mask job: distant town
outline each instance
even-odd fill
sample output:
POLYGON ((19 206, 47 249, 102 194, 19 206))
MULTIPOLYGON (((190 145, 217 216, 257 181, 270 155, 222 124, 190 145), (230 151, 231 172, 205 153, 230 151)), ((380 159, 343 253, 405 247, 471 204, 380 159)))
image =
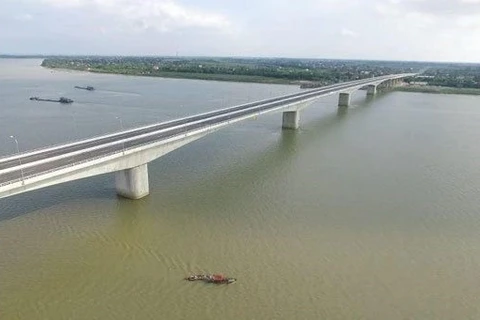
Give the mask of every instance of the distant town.
POLYGON ((360 79, 388 74, 412 72, 421 73, 419 76, 405 80, 406 85, 396 90, 442 93, 455 93, 480 94, 480 64, 423 62, 314 59, 266 58, 189 57, 113 57, 91 56, 27 56, 31 58, 43 58, 42 66, 47 68, 141 76, 247 82, 290 84, 298 84, 305 88, 322 86, 345 81, 360 79))

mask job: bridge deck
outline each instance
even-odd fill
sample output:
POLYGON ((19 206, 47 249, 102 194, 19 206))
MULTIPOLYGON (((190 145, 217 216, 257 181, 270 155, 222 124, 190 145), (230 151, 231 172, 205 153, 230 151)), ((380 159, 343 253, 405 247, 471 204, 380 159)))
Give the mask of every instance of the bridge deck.
POLYGON ((60 168, 83 162, 143 145, 169 139, 173 137, 187 134, 194 131, 251 115, 272 111, 285 106, 344 90, 360 87, 369 84, 407 76, 412 74, 404 75, 385 76, 342 83, 279 97, 254 102, 167 122, 121 132, 92 139, 89 139, 66 145, 43 149, 10 157, 0 158, 0 185, 4 185, 20 180, 23 173, 24 178, 34 176, 60 168))

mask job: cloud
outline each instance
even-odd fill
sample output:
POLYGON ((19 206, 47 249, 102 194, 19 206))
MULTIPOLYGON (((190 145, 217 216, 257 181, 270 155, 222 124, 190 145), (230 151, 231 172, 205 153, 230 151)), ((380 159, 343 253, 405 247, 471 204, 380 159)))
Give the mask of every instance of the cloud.
POLYGON ((403 24, 415 29, 432 27, 430 28, 436 28, 436 33, 440 30, 451 32, 457 29, 469 29, 474 28, 476 29, 480 27, 480 0, 385 0, 377 3, 375 8, 377 13, 388 19, 394 19, 398 25, 403 24))
MULTIPOLYGON (((381 25, 390 26, 390 34, 397 39, 397 43, 402 45, 397 47, 404 51, 404 55, 412 54, 412 58, 425 56, 420 60, 467 61, 476 61, 480 52, 480 45, 475 39, 480 38, 480 0, 376 0, 375 10, 381 25)), ((386 27, 381 33, 389 32, 386 27)))
POLYGON ((229 30, 231 23, 228 18, 220 14, 204 11, 190 7, 183 6, 172 0, 69 0, 40 0, 44 3, 61 8, 77 8, 96 9, 115 18, 119 18, 123 21, 130 23, 138 29, 147 29, 152 28, 163 32, 192 27, 211 28, 225 31, 229 30))
POLYGON ((22 14, 19 14, 14 16, 13 18, 18 21, 26 22, 32 20, 33 18, 34 17, 30 14, 26 13, 22 14))
POLYGON ((205 0, 0 0, 2 8, 0 12, 0 40, 2 52, 63 54, 173 55, 178 51, 181 55, 268 56, 296 57, 429 60, 458 61, 478 61, 480 54, 480 0, 300 0, 296 5, 292 5, 292 0, 258 0, 253 3, 249 1, 205 0))
POLYGON ((87 1, 77 0, 43 0, 44 3, 60 7, 72 7, 81 6, 83 2, 84 3, 87 1))
POLYGON ((398 12, 418 12, 438 16, 446 16, 469 15, 480 13, 480 0, 386 0, 379 2, 377 0, 377 6, 383 7, 383 9, 389 9, 398 12))
MULTIPOLYGON (((458 26, 462 28, 471 30, 480 29, 480 14, 475 15, 458 17, 456 20, 457 27, 458 26)), ((475 0, 471 0, 469 1, 473 1, 475 0)))
POLYGON ((358 37, 358 33, 355 32, 347 28, 342 28, 340 33, 341 33, 342 36, 349 37, 358 37))

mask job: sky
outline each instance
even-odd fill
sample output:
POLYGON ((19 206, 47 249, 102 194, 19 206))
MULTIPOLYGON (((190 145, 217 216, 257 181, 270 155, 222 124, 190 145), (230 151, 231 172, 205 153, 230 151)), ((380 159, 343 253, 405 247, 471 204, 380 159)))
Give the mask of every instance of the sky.
POLYGON ((0 0, 0 53, 7 54, 127 55, 233 56, 352 59, 480 62, 480 0, 203 0, 0 0))

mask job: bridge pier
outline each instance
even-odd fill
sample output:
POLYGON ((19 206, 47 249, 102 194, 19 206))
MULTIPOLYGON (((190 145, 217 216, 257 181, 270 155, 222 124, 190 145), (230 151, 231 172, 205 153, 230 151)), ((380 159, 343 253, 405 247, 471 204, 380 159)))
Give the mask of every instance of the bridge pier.
POLYGON ((349 107, 350 105, 351 98, 351 94, 347 92, 341 92, 339 95, 339 101, 338 106, 341 107, 349 107))
POLYGON ((367 95, 368 97, 372 97, 376 95, 377 93, 377 85, 368 85, 367 88, 367 95))
POLYGON ((282 127, 284 129, 290 129, 295 130, 299 128, 299 111, 290 111, 286 112, 283 112, 282 127))
POLYGON ((115 172, 115 176, 116 190, 118 195, 130 199, 139 199, 148 195, 149 193, 148 170, 147 163, 136 167, 115 172))

